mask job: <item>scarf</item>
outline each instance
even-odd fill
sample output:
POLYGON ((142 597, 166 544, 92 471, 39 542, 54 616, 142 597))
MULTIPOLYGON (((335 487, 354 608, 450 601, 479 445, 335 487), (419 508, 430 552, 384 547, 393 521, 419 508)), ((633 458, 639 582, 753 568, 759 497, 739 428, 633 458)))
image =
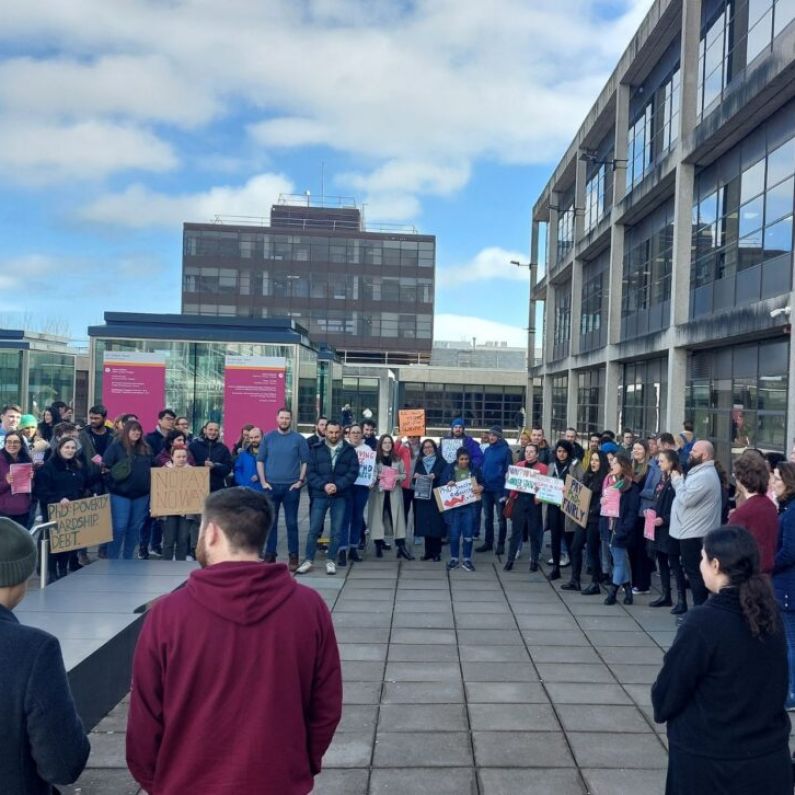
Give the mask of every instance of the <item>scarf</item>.
POLYGON ((339 453, 343 447, 344 441, 340 440, 337 444, 333 446, 327 441, 325 443, 330 453, 331 461, 331 466, 333 470, 337 457, 339 453))
POLYGON ((437 456, 435 455, 424 456, 422 460, 423 466, 425 470, 426 474, 430 474, 435 464, 437 456))

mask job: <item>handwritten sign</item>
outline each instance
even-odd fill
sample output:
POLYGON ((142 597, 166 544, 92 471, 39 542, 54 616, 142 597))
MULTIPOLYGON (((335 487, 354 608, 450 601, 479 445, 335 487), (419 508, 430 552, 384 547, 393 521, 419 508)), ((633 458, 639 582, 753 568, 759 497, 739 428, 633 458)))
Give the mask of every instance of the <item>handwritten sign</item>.
POLYGON ((417 500, 431 500, 433 489, 433 478, 429 475, 418 475, 414 480, 414 495, 417 500))
POLYGON ((651 541, 655 541, 655 533, 656 529, 655 522, 657 518, 656 510, 648 508, 644 512, 644 538, 651 541))
POLYGON ((426 422, 424 409, 409 409, 407 410, 399 410, 399 430, 401 435, 408 437, 425 435, 425 424, 426 422))
POLYGON ((564 514, 572 519, 580 526, 584 528, 587 526, 589 509, 592 496, 592 491, 570 475, 567 475, 565 481, 561 509, 564 514))
POLYGON ((113 537, 109 494, 63 503, 48 504, 48 520, 58 522, 58 527, 50 530, 50 548, 52 552, 62 552, 81 549, 90 546, 111 541, 113 537))
POLYGON ((610 481, 606 483, 603 489, 600 501, 600 514, 605 517, 616 518, 620 515, 620 499, 621 493, 618 489, 614 488, 615 483, 615 479, 611 477, 610 481))
POLYGON ((160 467, 151 469, 151 489, 150 512, 151 516, 160 516, 198 514, 202 512, 205 499, 209 493, 209 469, 205 467, 160 467))
POLYGON ((473 487, 478 483, 474 477, 469 479, 460 481, 451 486, 442 486, 433 490, 437 505, 440 511, 446 511, 479 501, 481 497, 473 492, 473 487))
POLYGON ((31 494, 32 489, 33 467, 33 463, 19 463, 17 464, 10 464, 9 470, 10 470, 11 491, 12 495, 23 494, 31 494))
POLYGON ((377 452, 365 444, 360 444, 356 449, 359 465, 359 473, 357 478, 354 483, 357 485, 370 487, 374 482, 377 452))
POLYGON ((442 458, 448 463, 454 463, 456 459, 456 453, 464 444, 464 440, 462 439, 447 437, 440 440, 442 458))
POLYGON ((524 467, 509 466, 504 487, 508 490, 534 494, 542 502, 560 506, 562 502, 564 481, 559 479, 541 474, 535 470, 524 467))

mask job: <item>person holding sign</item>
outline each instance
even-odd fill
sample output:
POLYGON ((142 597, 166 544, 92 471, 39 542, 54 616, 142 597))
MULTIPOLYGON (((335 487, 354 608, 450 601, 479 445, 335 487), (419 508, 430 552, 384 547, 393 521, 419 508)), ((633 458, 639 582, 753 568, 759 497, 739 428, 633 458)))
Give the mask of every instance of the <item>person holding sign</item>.
MULTIPOLYGON (((347 560, 353 562, 360 562, 359 549, 364 530, 364 511, 370 495, 370 487, 374 481, 375 475, 375 463, 376 453, 363 440, 363 430, 359 424, 352 424, 349 428, 349 444, 356 450, 359 466, 358 477, 351 488, 343 528, 343 539, 347 547, 347 560)), ((338 563, 342 562, 338 555, 338 563)))
MULTIPOLYGON (((474 528, 479 500, 444 511, 444 518, 447 523, 451 557, 447 564, 448 571, 459 567, 459 555, 463 540, 463 559, 461 566, 465 571, 474 572, 475 568, 472 561, 474 528)), ((442 482, 452 487, 457 482, 474 478, 478 483, 471 488, 474 494, 479 495, 483 493, 483 479, 480 468, 473 466, 469 452, 463 445, 458 451, 455 463, 447 465, 442 476, 442 482)))
POLYGON ((504 515, 503 507, 506 499, 505 480, 509 467, 514 463, 509 446, 503 437, 503 429, 499 426, 492 426, 487 433, 488 445, 483 454, 482 473, 484 481, 484 491, 482 501, 482 506, 485 522, 485 542, 474 551, 479 553, 493 550, 495 538, 494 513, 497 512, 499 533, 497 540, 496 554, 503 555, 507 532, 507 521, 504 515))
MULTIPOLYGON (((542 504, 534 494, 515 491, 511 491, 508 504, 511 508, 511 534, 507 559, 503 570, 511 571, 519 554, 520 546, 525 539, 530 541, 530 572, 537 572, 542 547, 544 533, 542 511, 542 504)), ((524 447, 524 459, 515 465, 531 469, 546 477, 548 471, 547 466, 539 461, 538 456, 539 451, 537 444, 529 443, 524 447)))
MULTIPOLYGON (((35 488, 41 507, 42 517, 48 517, 48 505, 59 503, 64 504, 86 497, 87 483, 86 475, 77 457, 78 448, 76 440, 70 437, 62 437, 58 441, 50 458, 36 474, 35 488)), ((81 568, 76 551, 50 552, 48 564, 51 577, 55 579, 66 576, 69 570, 75 571, 81 568)))
MULTIPOLYGON (((549 504, 547 508, 547 524, 551 537, 553 567, 549 576, 550 581, 560 579, 561 554, 564 537, 568 550, 572 549, 577 524, 574 520, 566 516, 558 505, 549 504)), ((573 459, 574 451, 572 444, 564 439, 557 441, 554 451, 555 459, 549 470, 549 475, 565 482, 566 476, 571 475, 574 479, 582 481, 583 471, 578 461, 573 459)))
POLYGON ((384 540, 388 528, 394 537, 397 550, 397 557, 412 561, 414 557, 406 545, 406 527, 401 484, 406 475, 404 464, 395 451, 393 437, 385 433, 380 437, 376 451, 376 479, 371 489, 368 514, 368 526, 376 548, 376 557, 382 557, 385 547, 384 540))
POLYGON ((414 493, 414 535, 425 538, 425 553, 421 559, 425 561, 431 560, 435 562, 441 562, 442 541, 445 531, 443 518, 429 490, 427 497, 420 497, 417 487, 419 479, 428 479, 430 490, 439 484, 444 482, 442 478, 447 465, 438 450, 436 443, 431 439, 426 439, 421 446, 420 454, 415 463, 412 478, 414 493))
POLYGON ((633 464, 627 452, 619 451, 615 456, 611 465, 611 472, 616 478, 615 484, 611 487, 620 493, 619 508, 619 517, 609 519, 610 537, 610 546, 613 562, 613 580, 604 604, 611 605, 616 604, 618 589, 623 587, 625 595, 623 601, 625 605, 633 605, 633 595, 631 583, 631 567, 627 547, 632 543, 640 499, 640 489, 633 479, 633 464))
POLYGON ((28 527, 32 495, 33 465, 22 436, 20 432, 12 431, 6 435, 4 448, 0 452, 0 516, 4 516, 23 526, 28 527))
MULTIPOLYGON (((192 514, 172 515, 161 517, 163 529, 162 554, 162 560, 169 561, 173 559, 180 561, 186 560, 189 550, 195 558, 195 549, 198 537, 199 526, 198 521, 200 517, 192 514)), ((172 447, 171 460, 164 466, 178 470, 192 467, 188 460, 189 453, 185 446, 172 447)))

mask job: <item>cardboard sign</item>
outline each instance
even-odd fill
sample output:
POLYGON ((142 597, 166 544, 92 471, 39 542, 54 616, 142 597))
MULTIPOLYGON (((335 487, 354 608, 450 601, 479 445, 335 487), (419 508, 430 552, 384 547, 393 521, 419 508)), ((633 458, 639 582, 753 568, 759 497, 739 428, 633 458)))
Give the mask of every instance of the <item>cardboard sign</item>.
POLYGON ((182 468, 160 467, 151 469, 151 486, 150 515, 155 516, 201 514, 205 499, 209 493, 209 467, 186 467, 182 468))
POLYGON ((463 439, 449 438, 442 438, 440 442, 440 446, 442 458, 448 463, 454 463, 456 459, 456 454, 459 448, 465 445, 463 439))
POLYGON ((614 488, 615 480, 609 483, 604 485, 600 502, 600 515, 611 518, 617 518, 620 513, 620 499, 621 493, 618 489, 614 488))
POLYGON ((370 487, 374 482, 376 474, 376 461, 377 453, 365 444, 360 444, 356 449, 359 466, 359 473, 357 478, 353 484, 357 485, 370 487))
POLYGON ((561 509, 564 514, 572 519, 580 526, 586 528, 588 521, 588 515, 590 504, 592 497, 592 491, 570 475, 567 475, 565 481, 561 509))
POLYGON ((412 436, 425 436, 425 409, 409 409, 407 410, 399 410, 399 429, 401 436, 411 437, 412 436))
POLYGON ((644 538, 651 541, 655 541, 655 534, 656 528, 655 523, 657 516, 655 509, 646 509, 644 512, 645 519, 644 520, 644 538))
POLYGON ((474 477, 466 480, 460 481, 451 486, 442 486, 432 490, 436 500, 437 506, 442 512, 475 502, 480 501, 481 497, 473 493, 473 487, 478 483, 474 477))
POLYGON ((524 467, 509 466, 504 487, 508 490, 536 495, 540 501, 559 506, 562 504, 564 480, 540 474, 535 470, 524 467))
POLYGON ((431 500, 433 489, 433 478, 429 475, 418 475, 414 480, 414 495, 417 500, 431 500))
POLYGON ((57 521, 59 526, 50 530, 50 548, 52 552, 62 552, 81 549, 93 545, 112 541, 113 537, 109 495, 106 494, 85 499, 76 500, 63 504, 57 503, 48 505, 48 521, 57 521))
POLYGON ((32 490, 33 468, 33 463, 20 463, 18 464, 10 464, 11 491, 12 495, 23 494, 31 494, 32 490))

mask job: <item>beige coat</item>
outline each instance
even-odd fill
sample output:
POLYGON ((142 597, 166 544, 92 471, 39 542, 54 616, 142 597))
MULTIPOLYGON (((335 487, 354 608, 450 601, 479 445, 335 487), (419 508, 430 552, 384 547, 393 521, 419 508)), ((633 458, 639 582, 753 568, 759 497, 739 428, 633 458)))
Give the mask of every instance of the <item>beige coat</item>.
POLYGON ((393 462, 392 467, 397 470, 399 474, 395 488, 390 492, 383 492, 379 487, 380 474, 383 466, 379 461, 376 466, 376 481, 372 488, 368 502, 368 526, 372 540, 383 540, 387 529, 383 520, 384 500, 389 498, 393 525, 392 531, 395 539, 406 539, 406 530, 401 483, 405 476, 405 469, 402 460, 398 459, 393 462))

